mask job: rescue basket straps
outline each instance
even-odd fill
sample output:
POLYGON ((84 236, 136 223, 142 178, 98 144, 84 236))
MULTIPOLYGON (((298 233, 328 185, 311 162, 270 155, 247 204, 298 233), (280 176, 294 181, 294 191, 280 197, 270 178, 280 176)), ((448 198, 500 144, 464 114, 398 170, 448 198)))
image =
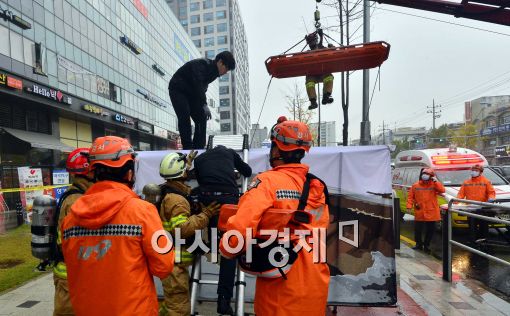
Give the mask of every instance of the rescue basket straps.
MULTIPOLYGON (((273 77, 272 75, 267 86, 266 92, 262 106, 260 111, 259 114, 257 121, 257 125, 259 124, 260 118, 266 102, 269 90, 273 77)), ((253 141, 255 132, 256 130, 254 129, 252 133, 250 141, 250 146, 249 146, 251 149, 253 141)))

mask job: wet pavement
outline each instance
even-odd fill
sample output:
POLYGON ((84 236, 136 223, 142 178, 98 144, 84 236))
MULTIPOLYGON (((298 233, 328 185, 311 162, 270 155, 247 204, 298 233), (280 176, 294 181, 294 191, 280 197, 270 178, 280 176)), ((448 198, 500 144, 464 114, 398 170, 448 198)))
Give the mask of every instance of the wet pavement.
MULTIPOLYGON (((347 315, 351 316, 364 315, 406 315, 411 316, 434 315, 452 315, 456 316, 477 315, 510 315, 510 302, 506 301, 489 291, 481 282, 455 274, 453 283, 444 282, 441 277, 442 265, 440 261, 433 257, 412 249, 403 242, 396 256, 398 284, 398 301, 395 307, 338 307, 336 315, 347 315)), ((53 296, 54 291, 51 272, 42 276, 11 291, 0 295, 0 316, 9 315, 51 315, 53 306, 53 296)), ((215 315, 215 303, 203 303, 198 305, 198 309, 201 315, 215 315)), ((246 304, 246 310, 251 311, 251 304, 246 304)))
MULTIPOLYGON (((505 299, 510 299, 510 267, 501 264, 472 253, 454 246, 452 246, 452 267, 453 272, 471 278, 478 280, 484 284, 498 295, 505 299)), ((401 239, 414 247, 414 217, 408 214, 406 214, 401 222, 401 239)), ((510 262, 510 247, 487 247, 481 250, 489 253, 489 254, 510 262)), ((442 235, 441 231, 436 231, 431 244, 432 256, 441 260, 442 256, 442 235)), ((452 234, 454 240, 467 245, 470 241, 468 229, 453 229, 452 234)), ((490 239, 503 242, 504 240, 495 229, 489 229, 490 239)))

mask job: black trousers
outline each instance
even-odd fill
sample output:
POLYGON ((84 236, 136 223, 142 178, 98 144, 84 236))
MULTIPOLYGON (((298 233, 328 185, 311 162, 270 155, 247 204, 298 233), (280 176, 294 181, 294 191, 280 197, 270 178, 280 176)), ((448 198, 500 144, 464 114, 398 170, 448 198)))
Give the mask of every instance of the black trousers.
MULTIPOLYGON (((223 296, 228 299, 231 299, 233 296, 233 291, 236 274, 236 259, 229 259, 222 257, 220 263, 219 280, 218 284, 217 293, 219 296, 223 296)), ((237 195, 229 195, 217 196, 205 195, 201 194, 199 197, 200 202, 202 202, 205 206, 215 201, 222 205, 225 204, 238 204, 239 198, 237 195)), ((209 227, 217 227, 219 217, 217 216, 210 219, 209 227)))
POLYGON ((198 100, 179 91, 170 89, 169 92, 171 101, 178 120, 178 128, 183 149, 204 149, 206 144, 206 134, 207 120, 203 108, 204 104, 199 104, 198 100), (193 140, 191 138, 192 133, 191 130, 191 125, 190 116, 195 125, 193 140))
POLYGON ((427 248, 429 248, 431 240, 432 240, 435 229, 435 226, 436 222, 434 221, 415 221, 415 237, 416 245, 419 246, 423 246, 427 248), (424 226, 425 228, 425 238, 423 242, 422 236, 424 226))
MULTIPOLYGON (((490 224, 486 221, 482 220, 471 217, 469 217, 469 226, 470 238, 472 242, 474 242, 479 239, 483 239, 488 237, 489 225, 490 224)), ((484 215, 486 214, 481 214, 484 215)))

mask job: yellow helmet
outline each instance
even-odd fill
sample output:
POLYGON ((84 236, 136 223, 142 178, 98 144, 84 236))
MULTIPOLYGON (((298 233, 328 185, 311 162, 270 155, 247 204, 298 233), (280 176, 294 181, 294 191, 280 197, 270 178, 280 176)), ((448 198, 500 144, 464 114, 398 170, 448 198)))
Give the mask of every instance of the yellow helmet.
POLYGON ((173 152, 175 153, 170 153, 166 155, 163 159, 160 164, 160 175, 165 179, 174 179, 179 178, 184 176, 186 169, 186 155, 181 153, 173 152))

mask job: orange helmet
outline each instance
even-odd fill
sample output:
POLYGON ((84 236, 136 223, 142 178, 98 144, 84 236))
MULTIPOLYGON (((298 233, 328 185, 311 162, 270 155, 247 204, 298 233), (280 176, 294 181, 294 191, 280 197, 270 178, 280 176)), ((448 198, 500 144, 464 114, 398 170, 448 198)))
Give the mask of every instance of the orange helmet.
POLYGON ((130 161, 134 161, 136 154, 133 148, 127 139, 115 136, 105 136, 103 137, 99 137, 95 139, 91 147, 89 154, 90 167, 93 169, 96 164, 100 164, 114 168, 120 168, 130 161))
POLYGON ((302 149, 308 152, 312 144, 312 138, 311 134, 307 125, 301 122, 287 120, 275 125, 271 132, 271 141, 275 143, 280 150, 285 151, 293 151, 298 149, 302 149))
POLYGON ((89 163, 87 157, 89 153, 89 148, 77 148, 68 155, 66 162, 66 169, 69 173, 77 175, 86 175, 89 171, 89 163))
POLYGON ((481 165, 477 164, 473 166, 472 165, 471 170, 477 170, 481 172, 482 172, 484 171, 484 167, 481 165))
POLYGON ((433 169, 429 168, 426 168, 422 170, 422 174, 427 174, 431 176, 432 177, 436 176, 435 175, 435 173, 433 169))

